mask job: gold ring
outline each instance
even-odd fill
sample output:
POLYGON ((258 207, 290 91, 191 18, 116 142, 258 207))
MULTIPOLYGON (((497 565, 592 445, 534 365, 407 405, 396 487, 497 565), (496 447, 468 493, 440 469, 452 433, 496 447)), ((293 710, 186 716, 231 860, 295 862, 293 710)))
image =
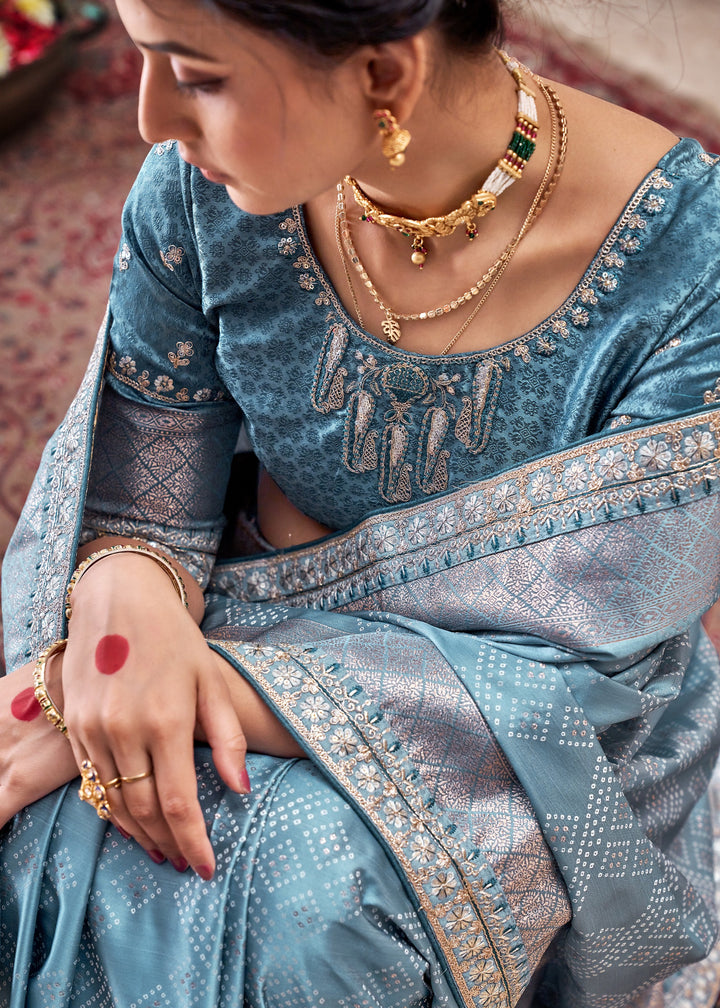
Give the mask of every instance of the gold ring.
POLYGON ((91 804, 100 818, 106 820, 110 818, 111 811, 106 792, 105 787, 100 781, 98 772, 90 760, 84 759, 80 765, 81 777, 81 785, 78 792, 80 799, 91 804))
POLYGON ((101 785, 106 789, 111 787, 116 788, 120 788, 122 783, 122 778, 119 776, 101 785))
MULTIPOLYGON (((153 773, 152 767, 144 772, 133 776, 122 776, 117 779, 122 783, 130 783, 142 780, 151 777, 153 773)), ((113 781, 113 786, 120 786, 116 785, 113 781)))

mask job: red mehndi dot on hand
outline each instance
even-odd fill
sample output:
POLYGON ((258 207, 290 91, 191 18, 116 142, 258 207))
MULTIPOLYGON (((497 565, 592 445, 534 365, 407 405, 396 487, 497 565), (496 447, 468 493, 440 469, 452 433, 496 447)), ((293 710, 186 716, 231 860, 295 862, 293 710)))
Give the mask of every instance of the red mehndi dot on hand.
POLYGON ((27 687, 15 696, 11 703, 11 713, 17 720, 24 721, 32 721, 42 713, 41 708, 34 694, 33 687, 27 687))
POLYGON ((124 665, 129 653, 129 645, 127 640, 124 636, 116 634, 103 636, 98 643, 95 654, 95 664, 99 672, 104 675, 111 675, 115 673, 124 665))

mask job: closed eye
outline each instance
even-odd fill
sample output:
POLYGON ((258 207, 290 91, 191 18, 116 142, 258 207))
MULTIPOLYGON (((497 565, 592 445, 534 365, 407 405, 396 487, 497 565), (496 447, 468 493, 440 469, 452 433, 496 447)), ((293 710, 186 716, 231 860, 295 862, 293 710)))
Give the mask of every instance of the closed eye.
POLYGON ((223 86, 225 82, 223 78, 217 78, 199 81, 186 81, 176 80, 176 87, 179 92, 188 97, 196 97, 202 95, 217 93, 223 86))

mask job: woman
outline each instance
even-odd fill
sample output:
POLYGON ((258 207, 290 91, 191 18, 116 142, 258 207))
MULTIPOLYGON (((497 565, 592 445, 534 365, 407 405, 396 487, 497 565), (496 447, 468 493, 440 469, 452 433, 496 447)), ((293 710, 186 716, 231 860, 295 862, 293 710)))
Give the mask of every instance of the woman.
POLYGON ((48 450, 4 568, 11 673, 2 683, 1 821, 10 823, 2 845, 0 984, 5 1004, 399 1005, 613 1005, 711 1004, 717 992, 710 786, 720 730, 717 657, 699 623, 718 595, 718 342, 717 159, 640 117, 538 79, 493 48, 501 18, 495 2, 274 3, 119 0, 119 13, 143 57, 140 133, 154 145, 126 206, 107 319, 81 392, 48 450), (261 466, 255 519, 234 519, 219 547, 225 491, 249 488, 230 468, 242 423, 261 466))

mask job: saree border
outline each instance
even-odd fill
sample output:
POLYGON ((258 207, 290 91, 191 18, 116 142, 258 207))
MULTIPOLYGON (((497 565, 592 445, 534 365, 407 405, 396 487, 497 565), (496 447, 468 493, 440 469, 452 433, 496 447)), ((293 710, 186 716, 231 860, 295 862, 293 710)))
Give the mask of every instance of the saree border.
POLYGON ((704 498, 720 487, 720 408, 713 408, 685 417, 612 433, 530 462, 492 478, 418 503, 373 513, 351 529, 290 550, 218 562, 209 588, 247 602, 295 599, 293 603, 331 610, 392 586, 540 540, 635 515, 675 508, 678 504, 704 498))
POLYGON ((74 567, 82 513, 77 505, 84 492, 83 470, 87 471, 95 434, 98 406, 104 378, 104 362, 107 351, 110 313, 106 308, 89 361, 78 391, 71 403, 64 419, 47 445, 44 453, 43 482, 34 484, 27 499, 31 518, 36 517, 37 528, 33 531, 46 546, 37 555, 35 585, 31 594, 32 605, 28 624, 26 658, 39 653, 47 644, 63 635, 65 620, 64 596, 67 582, 74 567))
POLYGON ((399 867, 414 896, 421 917, 445 964, 462 1004, 471 1008, 509 1008, 517 1002, 531 977, 525 947, 505 895, 489 862, 475 845, 469 846, 454 824, 439 810, 407 753, 383 717, 348 673, 337 676, 340 664, 326 664, 315 647, 305 648, 293 644, 261 645, 217 638, 207 641, 212 648, 222 652, 267 697, 293 732, 312 750, 313 758, 366 818, 399 867))

